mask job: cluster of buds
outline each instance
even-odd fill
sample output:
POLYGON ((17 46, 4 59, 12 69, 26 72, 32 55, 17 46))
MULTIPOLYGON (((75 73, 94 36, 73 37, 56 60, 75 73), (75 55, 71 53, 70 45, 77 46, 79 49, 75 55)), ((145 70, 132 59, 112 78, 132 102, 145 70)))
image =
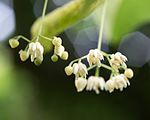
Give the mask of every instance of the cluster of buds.
POLYGON ((114 89, 118 89, 121 91, 125 88, 130 85, 130 83, 128 79, 130 79, 133 77, 133 73, 132 69, 128 68, 127 67, 126 63, 125 63, 127 60, 126 56, 123 55, 119 52, 118 52, 114 54, 108 54, 98 49, 91 49, 88 54, 78 59, 74 60, 65 68, 65 72, 68 76, 72 74, 76 75, 75 76, 75 86, 78 92, 80 92, 84 90, 85 88, 87 91, 91 91, 93 90, 98 94, 100 93, 100 89, 102 92, 103 90, 107 91, 111 92, 110 93, 114 91, 114 89), (88 71, 94 68, 95 67, 97 67, 98 71, 96 71, 96 73, 100 71, 98 70, 102 67, 111 71, 111 74, 109 80, 105 81, 103 77, 99 76, 99 74, 95 74, 95 76, 89 76, 87 79, 88 73, 88 71), (108 61, 109 62, 109 66, 107 65, 102 63, 102 62, 104 59, 105 57, 108 61), (88 65, 89 63, 88 68, 82 61, 83 59, 87 59, 88 65), (123 72, 122 74, 120 71, 121 69, 123 72))
POLYGON ((54 37, 52 41, 52 43, 54 46, 54 53, 51 58, 52 61, 54 62, 58 61, 58 55, 61 59, 66 60, 68 59, 68 52, 66 51, 65 50, 64 46, 62 44, 62 39, 59 37, 54 37))
POLYGON ((27 41, 28 43, 28 44, 25 49, 26 50, 20 50, 19 53, 21 61, 26 61, 30 56, 31 62, 35 62, 33 63, 38 66, 39 65, 43 62, 44 47, 42 45, 38 40, 39 37, 43 37, 41 38, 51 41, 54 46, 54 55, 51 57, 52 61, 56 62, 58 60, 58 56, 60 56, 63 60, 67 60, 68 58, 68 53, 62 45, 62 41, 61 38, 57 37, 55 37, 52 39, 42 36, 38 36, 36 40, 33 42, 24 37, 20 35, 20 36, 15 37, 9 40, 9 46, 10 44, 11 48, 15 48, 19 46, 19 42, 20 38, 23 40, 27 41))

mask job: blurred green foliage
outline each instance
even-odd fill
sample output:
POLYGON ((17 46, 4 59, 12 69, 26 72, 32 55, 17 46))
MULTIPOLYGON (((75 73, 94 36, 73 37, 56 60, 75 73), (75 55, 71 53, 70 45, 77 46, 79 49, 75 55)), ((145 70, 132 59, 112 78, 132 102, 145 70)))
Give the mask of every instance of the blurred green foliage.
POLYGON ((18 119, 25 120, 30 120, 29 115, 30 117, 30 111, 29 107, 30 107, 29 103, 31 100, 32 89, 29 80, 29 76, 30 76, 27 72, 17 68, 12 65, 13 64, 11 58, 6 50, 0 46, 0 85, 0 119, 3 120, 20 120, 18 119))
MULTIPOLYGON (((122 0, 122 1, 117 11, 114 19, 115 19, 112 26, 113 26, 112 31, 112 43, 114 44, 118 44, 123 36, 129 33, 134 31, 136 29, 140 27, 144 24, 150 23, 150 15, 149 13, 150 9, 149 4, 150 6, 150 1, 148 0, 122 0)), ((112 1, 111 1, 112 3, 114 2, 112 1)))

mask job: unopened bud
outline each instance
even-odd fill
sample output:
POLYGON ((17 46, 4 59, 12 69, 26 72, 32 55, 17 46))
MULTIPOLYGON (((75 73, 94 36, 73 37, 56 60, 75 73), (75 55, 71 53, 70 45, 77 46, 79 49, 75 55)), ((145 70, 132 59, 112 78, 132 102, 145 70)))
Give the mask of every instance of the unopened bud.
POLYGON ((59 37, 54 37, 54 39, 52 41, 53 45, 56 46, 60 46, 62 43, 62 39, 59 37))
POLYGON ((65 49, 64 46, 60 45, 61 46, 55 46, 54 50, 54 54, 55 54, 61 57, 61 56, 65 49))
POLYGON ((12 47, 10 48, 15 48, 19 46, 19 41, 17 39, 13 38, 9 40, 9 45, 12 47))
POLYGON ((66 51, 64 51, 61 56, 61 59, 66 60, 68 59, 68 52, 66 51))
POLYGON ((20 53, 19 51, 21 61, 23 61, 23 62, 27 60, 29 56, 28 52, 21 50, 20 49, 20 53))
POLYGON ((67 66, 66 68, 65 66, 65 71, 66 75, 70 76, 73 72, 73 68, 71 66, 67 66))
POLYGON ((87 84, 87 80, 86 79, 81 77, 82 78, 77 78, 79 79, 75 80, 75 86, 77 90, 77 92, 79 92, 83 91, 87 84))
POLYGON ((43 62, 39 59, 37 57, 34 61, 34 63, 37 67, 38 66, 43 62))
POLYGON ((58 60, 58 56, 54 54, 54 55, 51 56, 51 60, 54 62, 57 62, 58 60))
POLYGON ((132 78, 134 74, 132 69, 129 68, 125 70, 124 75, 128 78, 132 78))

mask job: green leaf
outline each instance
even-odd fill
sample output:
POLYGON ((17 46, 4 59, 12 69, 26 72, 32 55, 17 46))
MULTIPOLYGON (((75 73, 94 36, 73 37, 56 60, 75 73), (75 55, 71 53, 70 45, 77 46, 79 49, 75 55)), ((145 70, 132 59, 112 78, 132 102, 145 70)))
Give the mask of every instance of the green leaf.
MULTIPOLYGON (((51 37, 57 35, 63 31, 67 28, 80 20, 81 20, 86 17, 96 9, 99 5, 103 4, 104 0, 73 0, 67 4, 59 8, 58 8, 50 13, 46 15, 43 21, 43 24, 42 35, 49 37, 51 37)), ((32 26, 31 31, 32 37, 34 37, 39 34, 38 33, 40 26, 41 22, 41 18, 40 18, 36 20, 32 26)), ((41 39, 40 41, 44 47, 46 52, 47 51, 50 49, 49 44, 50 46, 50 42, 46 42, 45 40, 41 39)))
POLYGON ((150 22, 150 12, 149 14, 150 8, 150 0, 123 0, 121 4, 121 5, 116 13, 115 19, 114 20, 112 24, 113 25, 111 31, 112 31, 111 34, 112 43, 114 44, 118 44, 123 36, 133 31, 137 28, 145 24, 150 22))

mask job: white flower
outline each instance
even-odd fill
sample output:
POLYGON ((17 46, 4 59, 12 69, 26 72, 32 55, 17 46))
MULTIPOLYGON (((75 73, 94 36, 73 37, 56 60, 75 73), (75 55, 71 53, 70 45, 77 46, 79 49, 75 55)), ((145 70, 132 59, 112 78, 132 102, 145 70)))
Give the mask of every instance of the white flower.
POLYGON ((99 88, 102 90, 104 90, 105 84, 104 78, 100 77, 92 76, 91 75, 88 79, 86 90, 89 91, 93 90, 97 93, 95 94, 99 94, 100 93, 99 88))
POLYGON ((125 88, 126 88, 128 84, 129 84, 125 78, 126 77, 122 74, 121 74, 119 75, 118 75, 114 77, 113 78, 114 82, 115 80, 115 87, 116 89, 120 89, 120 91, 122 91, 124 87, 125 88))
POLYGON ((114 91, 114 89, 120 89, 120 91, 124 90, 122 89, 125 88, 129 85, 130 85, 130 83, 124 74, 120 74, 118 75, 113 77, 109 80, 106 82, 106 84, 105 89, 110 92, 110 93, 114 91))
POLYGON ((84 91, 82 90, 86 87, 87 83, 87 80, 85 78, 79 77, 79 78, 75 80, 75 85, 78 92, 84 91))
POLYGON ((86 77, 86 75, 88 72, 87 73, 87 69, 86 65, 80 62, 78 63, 74 63, 73 66, 73 72, 76 76, 77 77, 86 77))
POLYGON ((92 64, 100 66, 101 64, 101 60, 105 59, 104 58, 100 50, 98 49, 96 49, 92 50, 94 49, 90 50, 87 56, 87 60, 90 66, 92 66, 92 64))
POLYGON ((59 46, 55 46, 54 50, 54 54, 55 54, 61 57, 63 53, 65 50, 65 48, 61 45, 59 46))
POLYGON ((42 62, 43 61, 43 57, 44 49, 42 45, 38 42, 31 42, 29 45, 28 52, 31 57, 31 62, 32 62, 36 59, 37 59, 42 62))
POLYGON ((114 91, 115 87, 116 84, 114 80, 111 79, 107 81, 105 85, 106 92, 107 91, 109 91, 111 93, 114 91))
POLYGON ((116 53, 111 55, 111 60, 110 61, 111 65, 112 65, 118 68, 119 67, 121 66, 119 65, 125 64, 125 63, 127 60, 126 56, 123 55, 119 52, 116 53))

